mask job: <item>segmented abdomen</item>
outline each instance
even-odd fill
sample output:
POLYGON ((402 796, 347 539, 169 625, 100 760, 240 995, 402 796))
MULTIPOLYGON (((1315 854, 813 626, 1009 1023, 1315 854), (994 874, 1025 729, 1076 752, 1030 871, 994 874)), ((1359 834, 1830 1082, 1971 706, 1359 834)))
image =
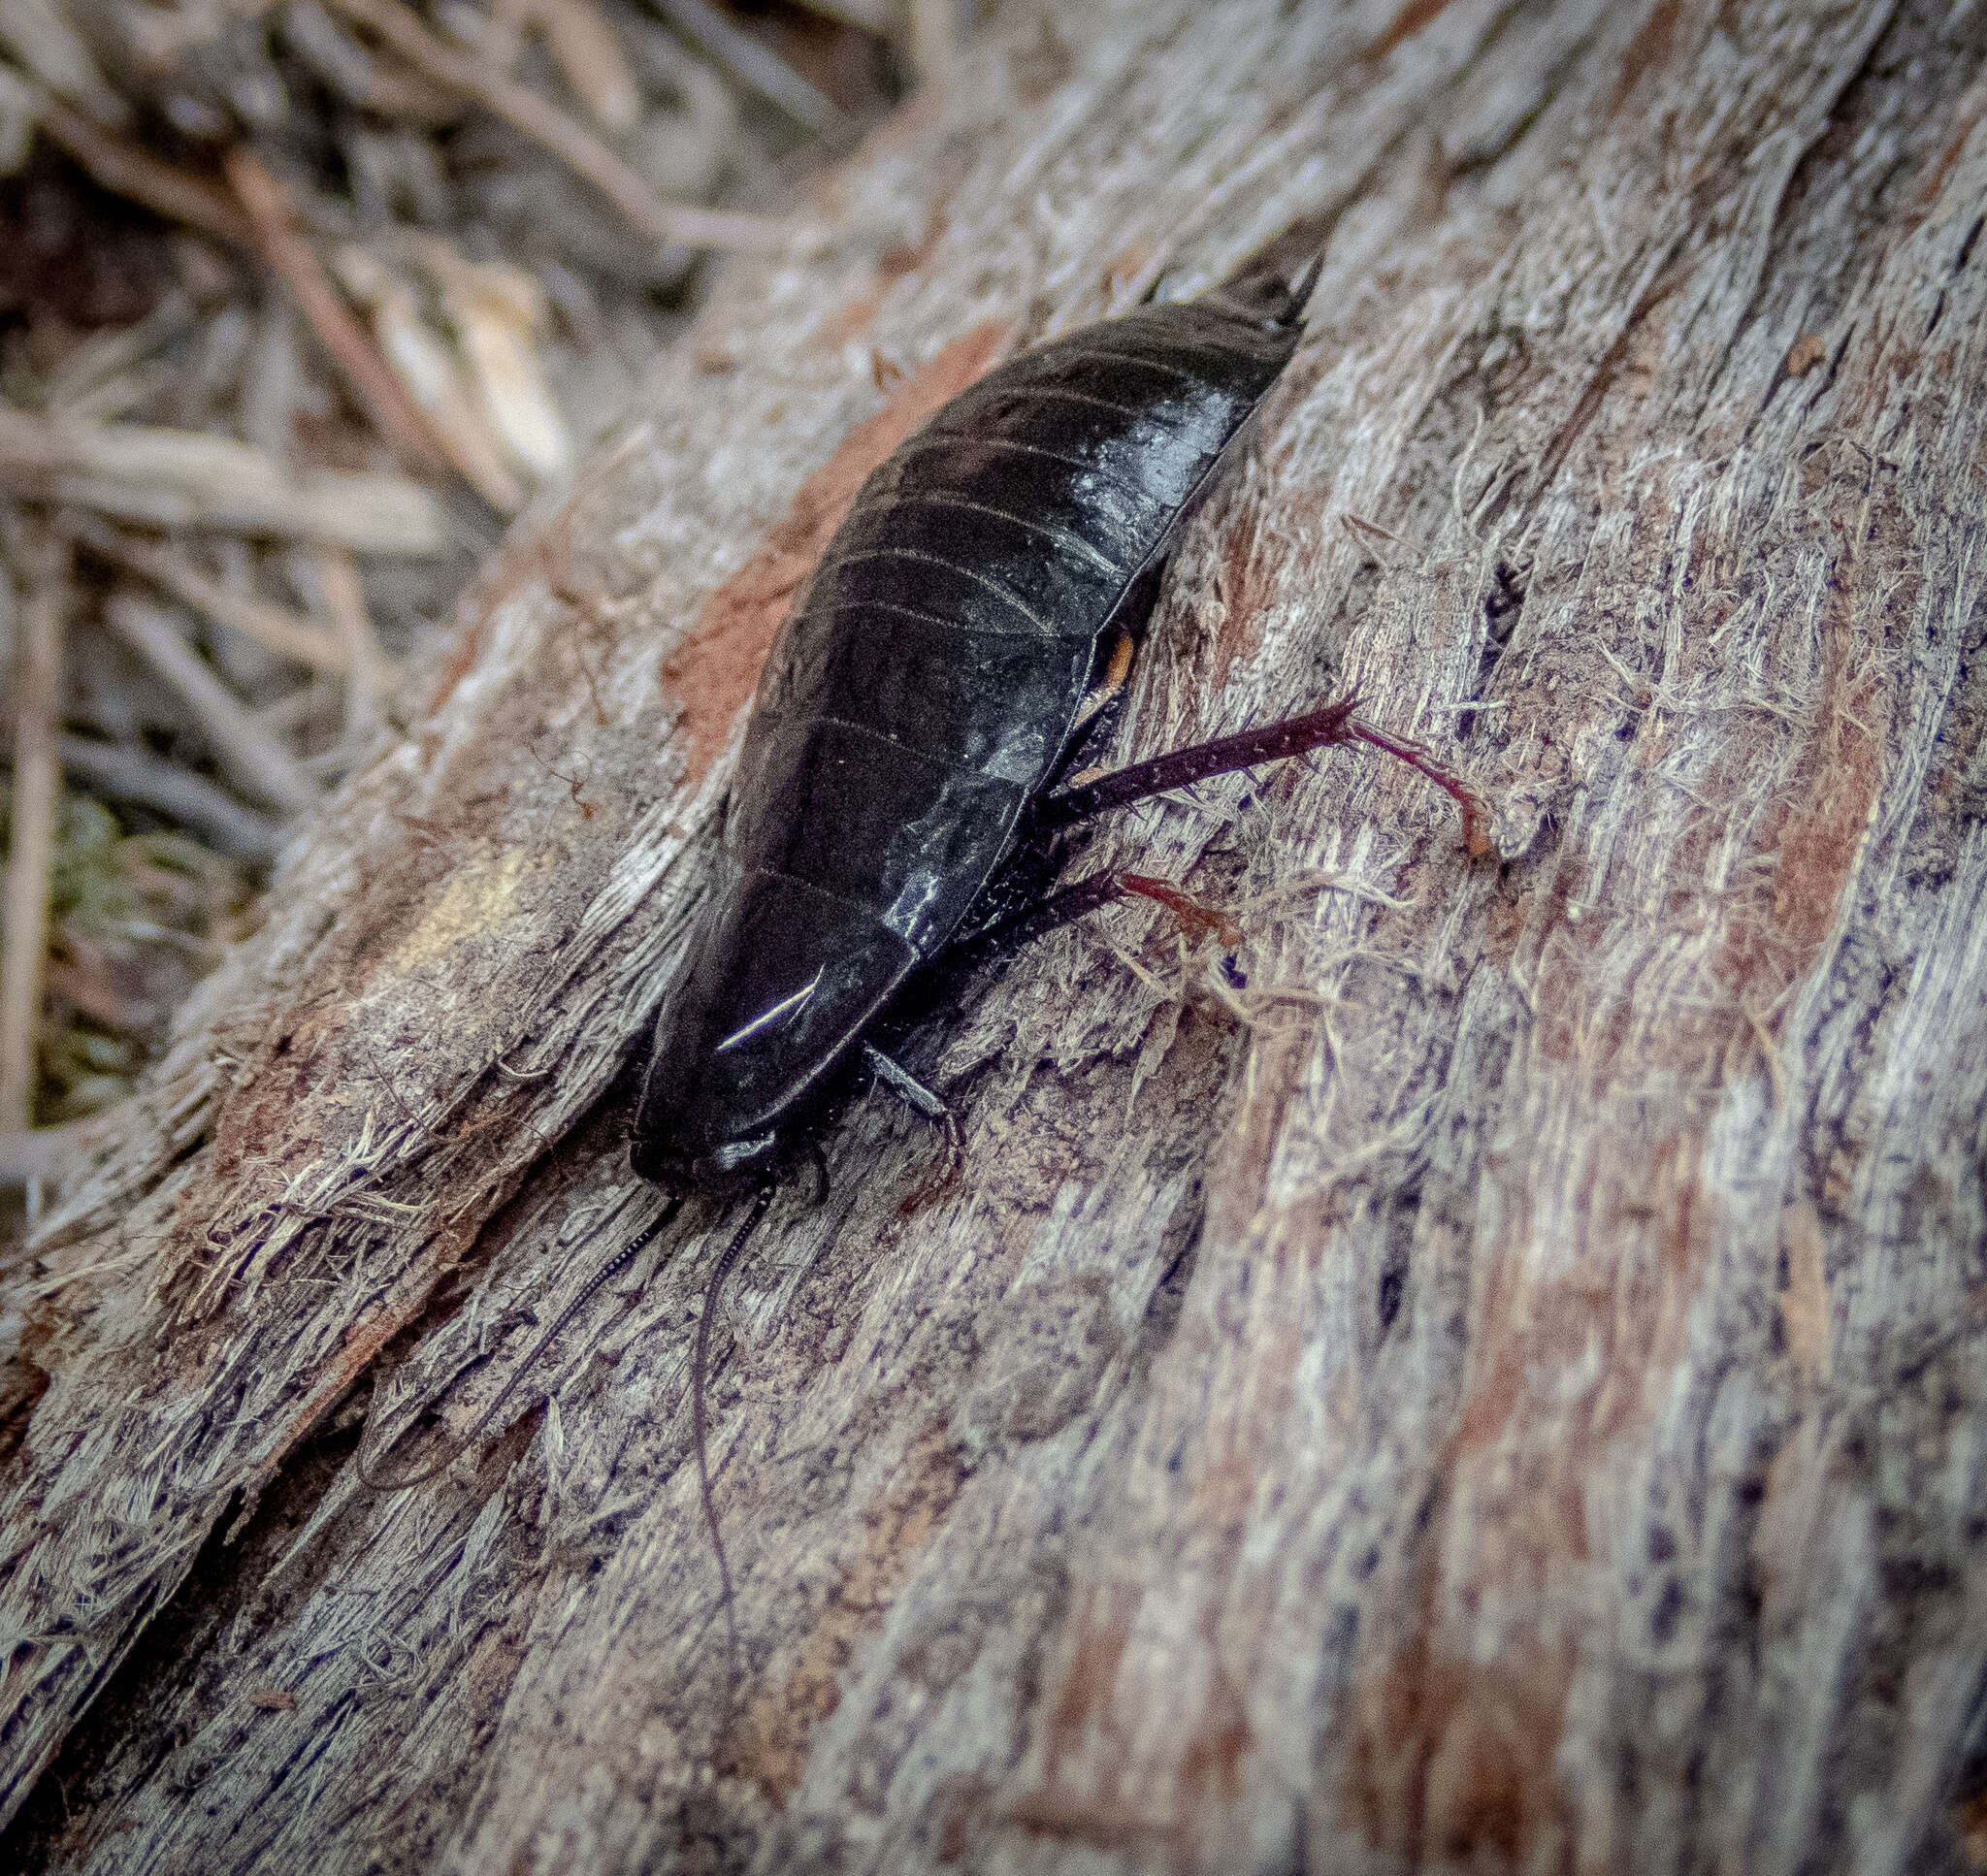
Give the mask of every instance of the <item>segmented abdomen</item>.
POLYGON ((664 1020, 638 1128, 660 1125, 672 1103, 715 1141, 769 1127, 849 1046, 910 971, 943 948, 1008 851, 1023 810, 1061 759, 1103 633, 1295 346, 1297 329, 1191 305, 1157 308, 1086 329, 1003 365, 944 408, 868 479, 765 666, 725 830, 728 876, 683 992, 664 1020))

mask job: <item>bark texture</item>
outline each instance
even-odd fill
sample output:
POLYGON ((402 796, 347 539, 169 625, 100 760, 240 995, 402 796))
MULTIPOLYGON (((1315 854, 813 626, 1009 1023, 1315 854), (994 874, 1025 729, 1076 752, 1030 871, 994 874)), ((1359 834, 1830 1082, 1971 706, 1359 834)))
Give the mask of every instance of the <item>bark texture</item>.
POLYGON ((29 1348, 49 1378, 6 1476, 4 1768, 21 1857, 60 1870, 1912 1870, 1963 1865, 1954 1786, 1987 1660, 1987 16, 1969 0, 1461 0, 1311 6, 1133 0, 1037 18, 1024 7, 828 185, 823 250, 733 268, 709 314, 565 506, 528 521, 473 592, 429 695, 285 859, 262 928, 206 987, 133 1123, 49 1224, 29 1348), (542 1322, 651 1213, 617 1137, 640 1038, 682 954, 741 707, 768 639, 863 473, 928 409, 1000 353, 1130 302, 1214 280, 1289 227, 1326 254, 1309 340, 1168 578, 1120 743, 1139 755, 1359 689, 1373 720, 1452 756, 1493 806, 1501 862, 1459 855, 1451 806, 1402 768, 1339 755, 1126 817, 1090 848, 1240 909, 1242 988, 1151 907, 1117 911, 989 976, 926 1047, 966 1118, 965 1186, 905 1218, 933 1144, 880 1099, 832 1135, 829 1199, 779 1202, 725 1302, 713 1451, 748 1671, 734 1698, 688 1444, 687 1364, 701 1276, 727 1220, 697 1205, 563 1337, 493 1439, 400 1498, 356 1486, 358 1421, 410 1461, 491 1400, 542 1322))

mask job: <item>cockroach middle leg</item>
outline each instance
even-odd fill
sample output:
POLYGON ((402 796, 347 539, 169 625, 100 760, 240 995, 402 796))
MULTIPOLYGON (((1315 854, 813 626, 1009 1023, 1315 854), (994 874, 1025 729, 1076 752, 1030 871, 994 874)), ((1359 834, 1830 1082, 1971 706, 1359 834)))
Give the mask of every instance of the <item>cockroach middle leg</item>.
POLYGON ((907 1216, 934 1202, 958 1184, 964 1165, 963 1131, 957 1115, 939 1094, 920 1082, 898 1063, 872 1046, 864 1043, 863 1052, 865 1065, 912 1109, 939 1126, 943 1141, 943 1155, 939 1169, 903 1202, 899 1211, 907 1216))
POLYGON ((995 919, 954 946, 944 956, 948 971, 961 976, 1014 953, 1053 931, 1077 921, 1118 900, 1126 891, 1125 875, 1115 873, 1096 874, 1007 915, 995 919))
POLYGON ((996 919, 946 954, 947 969, 962 975, 1016 952, 1055 930, 1078 921, 1127 895, 1141 896, 1159 904, 1172 915, 1184 937, 1193 942, 1214 935, 1230 955, 1240 947, 1244 935, 1230 914, 1194 897, 1167 882, 1133 873, 1105 872, 1091 876, 1003 918, 996 919))

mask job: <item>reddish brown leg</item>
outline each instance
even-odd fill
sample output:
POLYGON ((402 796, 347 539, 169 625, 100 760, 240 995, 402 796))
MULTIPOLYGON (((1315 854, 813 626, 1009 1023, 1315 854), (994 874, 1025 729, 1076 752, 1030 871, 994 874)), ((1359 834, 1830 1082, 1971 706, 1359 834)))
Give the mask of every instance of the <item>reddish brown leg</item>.
POLYGON ((1456 801, 1462 815, 1464 851, 1474 859, 1489 852, 1489 841, 1480 824, 1483 806, 1463 783, 1440 765, 1415 742, 1392 738, 1356 721, 1350 726, 1352 735, 1408 764, 1450 794, 1456 801))
POLYGON ((1218 775, 1245 769, 1328 746, 1362 741, 1409 764, 1449 792, 1461 808, 1465 848, 1474 857, 1488 849, 1479 827, 1481 806, 1468 789, 1415 744, 1379 732, 1356 720, 1357 697, 1346 697, 1306 714, 1190 746, 1112 772, 1049 797, 1035 811, 1035 824, 1046 830, 1070 825, 1105 812, 1218 775))
POLYGON ((1167 882, 1128 873, 1119 877, 1124 891, 1147 897, 1166 908, 1173 916, 1185 937, 1195 943, 1211 935, 1218 937, 1224 950, 1233 954, 1243 943, 1243 932, 1230 916, 1220 908, 1196 899, 1167 882))

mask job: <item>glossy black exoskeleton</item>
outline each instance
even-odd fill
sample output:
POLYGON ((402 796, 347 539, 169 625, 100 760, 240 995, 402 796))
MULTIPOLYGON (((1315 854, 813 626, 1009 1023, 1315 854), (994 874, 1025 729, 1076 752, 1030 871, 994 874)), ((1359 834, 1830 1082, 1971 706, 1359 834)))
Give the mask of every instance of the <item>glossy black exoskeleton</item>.
MULTIPOLYGON (((784 1172, 815 1143, 851 1068, 863 1060, 918 1108, 952 1124, 941 1101, 870 1044, 880 1025, 947 961, 1003 935, 1013 940, 1100 906, 1126 888, 1188 904, 1157 883, 1100 875, 1018 912, 1000 893, 1013 860, 1058 827, 1206 777, 1358 738, 1402 757, 1455 794, 1471 826, 1471 797, 1417 752, 1357 722, 1352 698, 1067 787, 1059 787, 1112 653, 1146 622, 1166 552, 1296 348, 1315 268, 1293 287, 1272 277, 1093 325, 1011 360, 946 405, 869 477, 767 659, 753 704, 718 855, 719 880, 684 975, 660 1017, 633 1130, 633 1168, 670 1193, 670 1204, 557 1314, 467 1438, 489 1426, 537 1354, 671 1219, 690 1191, 758 1188, 755 1201, 710 1271, 691 1371, 694 1439, 703 1502, 731 1611, 731 1587, 706 1465, 704 1383, 714 1301, 784 1172)), ((453 1452, 396 1485, 433 1476, 453 1452)))
POLYGON ((1254 305, 1221 299, 1156 307, 1080 330, 999 367, 941 410, 869 477, 763 669, 726 821, 717 891, 683 982, 661 1018, 635 1124, 635 1170, 669 1189, 756 1177, 792 1155, 839 1075, 905 987, 965 931, 1025 829, 1031 804, 1058 777, 1103 653, 1152 606, 1156 570, 1187 514, 1294 352, 1304 290, 1276 287, 1254 305))

